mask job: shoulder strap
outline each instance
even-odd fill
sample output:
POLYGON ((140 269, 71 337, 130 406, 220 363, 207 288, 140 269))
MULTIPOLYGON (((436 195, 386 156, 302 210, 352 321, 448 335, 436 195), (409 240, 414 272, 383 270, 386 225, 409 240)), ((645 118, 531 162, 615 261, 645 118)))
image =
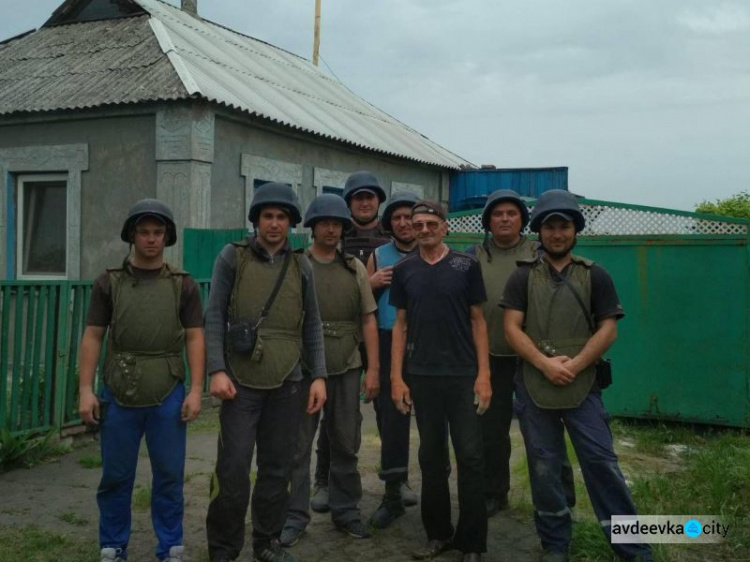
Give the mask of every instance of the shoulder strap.
POLYGON ((270 309, 273 304, 280 289, 287 272, 289 264, 292 258, 292 252, 287 250, 282 267, 273 289, 268 299, 263 308, 259 319, 256 325, 256 330, 260 325, 267 316, 268 316, 270 309))
POLYGON ((570 282, 567 278, 567 275, 562 275, 557 271, 553 269, 553 273, 557 279, 563 282, 571 292, 584 313, 586 319, 592 334, 596 331, 593 321, 589 312, 580 294, 570 282))

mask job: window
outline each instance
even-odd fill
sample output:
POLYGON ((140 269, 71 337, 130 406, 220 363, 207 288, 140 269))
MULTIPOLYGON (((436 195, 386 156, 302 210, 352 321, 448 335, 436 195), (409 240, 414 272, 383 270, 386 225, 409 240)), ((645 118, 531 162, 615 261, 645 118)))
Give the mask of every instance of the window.
POLYGON ((67 175, 59 174, 40 174, 38 175, 18 175, 17 187, 16 272, 19 279, 67 278, 67 175))
MULTIPOLYGON (((264 185, 268 183, 272 183, 272 181, 263 179, 255 178, 253 181, 253 186, 254 190, 256 190, 263 185, 264 185)), ((290 183, 280 182, 291 187, 293 186, 290 183)))
POLYGON ((343 197, 343 188, 336 187, 325 185, 322 188, 322 193, 328 193, 338 195, 342 197, 343 197))

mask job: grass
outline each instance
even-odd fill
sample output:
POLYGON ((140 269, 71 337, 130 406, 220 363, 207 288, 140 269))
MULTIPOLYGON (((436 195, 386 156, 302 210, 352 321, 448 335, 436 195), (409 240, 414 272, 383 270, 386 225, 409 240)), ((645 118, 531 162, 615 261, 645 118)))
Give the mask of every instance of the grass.
POLYGON ((89 521, 84 518, 79 516, 73 512, 66 512, 58 516, 60 520, 75 526, 79 526, 80 527, 88 525, 89 521))
POLYGON ((7 529, 0 531, 0 560, 22 560, 26 562, 78 562, 92 559, 98 551, 98 545, 93 541, 87 541, 74 536, 70 536, 60 533, 43 530, 33 526, 14 529, 7 529))
POLYGON ((85 469, 91 469, 100 468, 102 465, 102 459, 100 454, 87 454, 81 456, 78 460, 78 464, 85 469))
POLYGON ((151 488, 139 485, 136 485, 133 492, 132 499, 132 509, 135 511, 145 511, 150 509, 151 499, 151 488))
POLYGON ((218 434, 220 428, 219 415, 220 408, 216 407, 210 407, 204 406, 198 418, 187 425, 188 434, 201 433, 214 433, 218 434))
POLYGON ((22 467, 27 468, 58 458, 71 450, 69 446, 60 444, 54 430, 42 436, 30 434, 13 434, 6 427, 0 430, 0 472, 22 467))

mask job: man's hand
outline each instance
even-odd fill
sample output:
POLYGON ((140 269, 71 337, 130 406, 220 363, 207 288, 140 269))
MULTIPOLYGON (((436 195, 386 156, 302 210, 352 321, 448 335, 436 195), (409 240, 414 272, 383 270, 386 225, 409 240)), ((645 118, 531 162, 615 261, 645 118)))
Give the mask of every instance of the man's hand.
POLYGON ((371 288, 375 290, 381 289, 385 287, 390 286, 392 280, 393 270, 393 266, 388 266, 377 270, 374 274, 370 276, 369 280, 371 288))
POLYGON ((182 405, 181 412, 181 420, 184 422, 191 422, 195 420, 201 412, 202 402, 201 388, 191 389, 191 390, 186 397, 182 405))
POLYGON ((492 395, 492 389, 489 377, 482 377, 478 376, 475 381, 474 390, 475 397, 474 404, 478 406, 476 411, 479 416, 485 413, 489 407, 492 395))
POLYGON ((85 424, 99 425, 100 411, 100 406, 99 401, 95 394, 90 390, 80 392, 79 403, 79 415, 85 424))
POLYGON ((309 395, 306 412, 310 415, 314 414, 320 411, 327 400, 326 385, 326 380, 323 378, 314 379, 310 387, 309 395))
POLYGON ((379 396, 380 390, 379 371, 376 369, 368 368, 363 379, 363 390, 365 397, 365 402, 368 403, 379 396))
POLYGON ((235 386, 230 378, 225 371, 217 371, 210 376, 210 388, 209 386, 210 395, 221 400, 231 400, 235 398, 237 392, 235 386))
POLYGON ((547 357, 542 371, 546 378, 553 384, 560 386, 564 386, 570 384, 575 378, 575 373, 565 364, 572 360, 567 356, 547 357))
POLYGON ((402 378, 396 380, 392 379, 391 382, 392 391, 391 396, 398 411, 405 415, 409 415, 412 407, 412 402, 409 387, 404 382, 402 378))

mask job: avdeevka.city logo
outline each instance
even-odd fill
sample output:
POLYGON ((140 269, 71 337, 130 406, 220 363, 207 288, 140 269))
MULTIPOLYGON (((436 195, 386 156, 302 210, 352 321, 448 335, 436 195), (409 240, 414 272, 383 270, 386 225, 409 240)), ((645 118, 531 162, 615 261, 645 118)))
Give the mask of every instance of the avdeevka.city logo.
POLYGON ((719 517, 710 515, 666 515, 652 516, 638 515, 620 516, 616 515, 611 518, 611 543, 717 543, 726 538, 730 530, 730 525, 723 524, 719 517))

